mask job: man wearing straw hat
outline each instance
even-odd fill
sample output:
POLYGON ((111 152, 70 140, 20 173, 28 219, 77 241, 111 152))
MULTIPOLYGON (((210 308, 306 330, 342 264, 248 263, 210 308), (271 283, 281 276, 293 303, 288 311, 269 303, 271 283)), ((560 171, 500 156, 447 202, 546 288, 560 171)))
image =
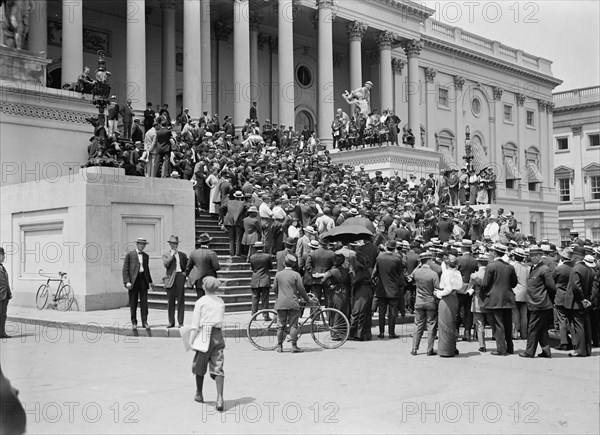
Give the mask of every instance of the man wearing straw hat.
POLYGON ((148 310, 148 290, 149 286, 154 287, 150 273, 149 266, 149 255, 143 251, 148 243, 145 238, 138 238, 136 241, 136 249, 131 251, 126 254, 122 270, 123 282, 129 293, 129 302, 132 326, 133 330, 137 330, 137 307, 139 298, 142 326, 146 329, 150 328, 147 322, 148 310))

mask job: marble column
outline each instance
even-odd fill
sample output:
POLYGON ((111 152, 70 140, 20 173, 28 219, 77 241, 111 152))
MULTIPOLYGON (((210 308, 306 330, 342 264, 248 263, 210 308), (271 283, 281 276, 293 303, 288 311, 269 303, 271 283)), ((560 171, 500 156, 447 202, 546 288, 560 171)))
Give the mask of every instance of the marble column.
POLYGON ((168 104, 168 109, 173 122, 179 112, 176 106, 176 14, 177 0, 161 0, 162 18, 162 63, 161 88, 162 104, 168 104))
POLYGON ((349 51, 350 73, 350 90, 353 90, 362 87, 362 38, 368 27, 366 24, 357 21, 347 24, 347 34, 349 41, 349 51))
POLYGON ((317 0, 318 12, 318 74, 317 129, 317 135, 323 145, 329 147, 332 142, 330 126, 334 115, 334 91, 333 68, 333 41, 332 22, 334 17, 333 4, 333 0, 317 0))
MULTIPOLYGON (((189 114, 194 118, 198 118, 202 113, 202 79, 198 77, 198 73, 202 71, 201 52, 201 30, 202 26, 201 17, 201 3, 198 1, 183 1, 183 18, 184 22, 183 37, 183 106, 189 109, 189 114)), ((181 110, 178 108, 177 113, 181 110)))
POLYGON ((127 0, 126 57, 126 79, 127 83, 126 90, 126 98, 132 100, 132 105, 137 116, 142 115, 146 107, 147 100, 146 93, 146 40, 145 17, 145 0, 127 0))
POLYGON ((210 0, 200 0, 201 8, 201 68, 201 79, 202 85, 201 92, 202 100, 200 101, 201 111, 200 116, 205 109, 211 116, 214 110, 212 106, 213 97, 216 97, 216 92, 215 85, 212 80, 211 35, 212 28, 211 21, 211 9, 210 0))
MULTIPOLYGON (((249 29, 249 0, 234 0, 234 27, 233 31, 234 37, 233 45, 234 49, 233 58, 234 69, 233 74, 234 84, 234 111, 233 120, 236 130, 236 134, 240 133, 245 121, 249 114, 250 102, 250 45, 249 38, 250 34, 249 29)), ((225 114, 221 114, 223 120, 225 114)))
POLYGON ((30 11, 29 16, 29 21, 30 23, 28 37, 28 43, 27 50, 38 53, 43 51, 47 56, 47 0, 38 0, 33 2, 33 7, 30 11))
POLYGON ((62 75, 61 79, 63 83, 76 82, 83 69, 83 16, 82 12, 83 6, 83 2, 76 0, 63 0, 62 5, 62 75))
POLYGON ((419 56, 424 44, 419 40, 409 40, 404 45, 404 49, 407 57, 408 69, 408 80, 407 84, 408 102, 408 125, 412 132, 415 138, 415 148, 423 146, 421 139, 420 124, 420 94, 419 71, 419 56))
POLYGON ((396 35, 388 31, 377 33, 376 39, 378 43, 380 54, 380 89, 381 115, 385 110, 392 109, 393 111, 393 80, 391 49, 393 43, 396 39, 396 35))
POLYGON ((251 85, 250 94, 250 98, 251 102, 258 102, 262 94, 262 88, 259 76, 259 66, 258 57, 259 53, 258 46, 258 41, 259 27, 265 17, 257 14, 251 14, 250 17, 250 87, 251 85))
POLYGON ((278 0, 278 39, 279 43, 278 52, 279 96, 279 113, 278 118, 279 124, 283 124, 287 127, 294 124, 295 96, 294 69, 293 25, 294 21, 294 5, 293 0, 278 0))

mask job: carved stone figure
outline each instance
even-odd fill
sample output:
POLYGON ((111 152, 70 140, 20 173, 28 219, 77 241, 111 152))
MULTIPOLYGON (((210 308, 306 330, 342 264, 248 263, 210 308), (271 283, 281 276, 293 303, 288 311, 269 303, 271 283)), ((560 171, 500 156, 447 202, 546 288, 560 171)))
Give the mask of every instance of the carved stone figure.
POLYGON ((0 45, 11 47, 19 49, 23 49, 24 44, 29 28, 29 11, 33 8, 33 4, 32 0, 0 0, 0 45))
POLYGON ((351 92, 346 91, 341 95, 352 108, 357 119, 359 115, 367 116, 370 112, 370 90, 373 86, 373 82, 367 81, 364 86, 355 90, 351 92))

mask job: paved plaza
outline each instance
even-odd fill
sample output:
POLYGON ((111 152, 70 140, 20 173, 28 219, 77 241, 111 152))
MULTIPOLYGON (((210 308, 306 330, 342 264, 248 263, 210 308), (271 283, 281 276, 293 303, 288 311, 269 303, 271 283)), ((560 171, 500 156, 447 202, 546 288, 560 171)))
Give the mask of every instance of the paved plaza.
MULTIPOLYGON (((476 343, 459 343, 460 356, 448 359, 424 355, 424 342, 418 356, 410 356, 412 324, 398 325, 401 338, 347 343, 338 350, 322 350, 305 334, 298 343, 306 351, 301 354, 284 353, 257 351, 245 338, 232 336, 226 339, 225 386, 226 409, 224 413, 215 412, 214 402, 216 395, 214 382, 206 379, 204 390, 206 405, 193 402, 195 387, 191 369, 192 354, 184 352, 181 340, 177 338, 123 336, 108 329, 77 329, 66 325, 30 324, 10 322, 8 326, 13 338, 0 341, 2 370, 19 391, 27 413, 27 429, 29 434, 106 433, 519 433, 599 433, 599 350, 595 349, 591 358, 572 359, 564 352, 553 352, 553 359, 524 359, 517 356, 499 357, 478 353, 476 343)), ((516 353, 524 349, 525 341, 516 341, 516 353)))

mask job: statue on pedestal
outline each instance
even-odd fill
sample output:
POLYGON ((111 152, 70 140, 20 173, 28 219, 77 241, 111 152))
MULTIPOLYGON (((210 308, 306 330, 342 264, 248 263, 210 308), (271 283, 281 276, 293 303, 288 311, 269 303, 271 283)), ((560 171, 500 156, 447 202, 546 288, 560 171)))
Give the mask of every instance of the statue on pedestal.
POLYGON ((29 13, 33 6, 33 0, 0 0, 0 45, 19 49, 23 49, 24 44, 29 28, 29 13))
POLYGON ((358 120, 359 115, 368 116, 370 112, 370 90, 373 86, 373 83, 371 81, 367 81, 363 87, 355 89, 351 92, 345 91, 342 95, 346 102, 353 107, 354 114, 358 120))

